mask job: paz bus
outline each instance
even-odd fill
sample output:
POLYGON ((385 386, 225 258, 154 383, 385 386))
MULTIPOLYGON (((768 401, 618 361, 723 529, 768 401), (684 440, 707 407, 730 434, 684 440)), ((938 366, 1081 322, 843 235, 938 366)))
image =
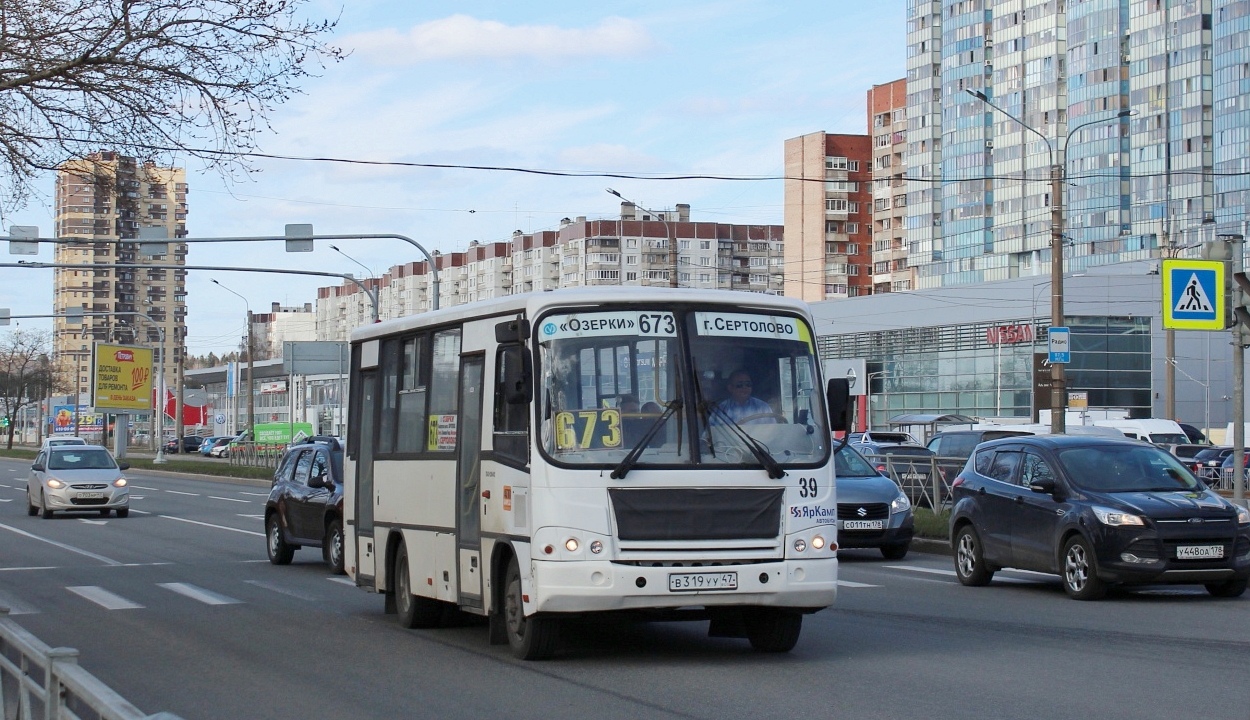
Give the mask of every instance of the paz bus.
POLYGON ((491 644, 509 644, 514 655, 527 660, 550 657, 567 617, 630 610, 647 619, 710 619, 710 635, 746 638, 757 651, 787 652, 798 642, 803 616, 835 603, 837 574, 836 511, 831 431, 846 429, 847 381, 822 386, 812 319, 802 301, 747 292, 597 286, 533 293, 467 304, 362 327, 352 332, 349 419, 345 465, 345 566, 357 586, 385 595, 385 609, 408 628, 435 628, 459 611, 488 617, 491 644), (757 400, 749 415, 732 406, 730 380, 757 400))

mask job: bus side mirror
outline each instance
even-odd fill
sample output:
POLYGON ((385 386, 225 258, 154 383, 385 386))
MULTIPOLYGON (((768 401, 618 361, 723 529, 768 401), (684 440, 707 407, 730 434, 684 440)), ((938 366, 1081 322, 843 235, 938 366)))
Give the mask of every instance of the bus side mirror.
POLYGON ((524 345, 514 345, 500 348, 499 359, 501 365, 499 375, 502 395, 505 403, 510 404, 526 404, 532 401, 533 397, 532 376, 532 362, 524 345))
POLYGON ((827 381, 826 397, 829 411, 830 428, 834 432, 848 432, 852 426, 854 407, 850 400, 850 384, 846 378, 834 378, 827 381))

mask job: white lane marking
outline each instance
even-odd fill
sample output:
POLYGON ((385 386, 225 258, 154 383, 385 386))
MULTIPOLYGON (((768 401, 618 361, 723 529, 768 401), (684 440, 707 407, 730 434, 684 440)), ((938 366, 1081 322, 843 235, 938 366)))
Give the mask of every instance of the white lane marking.
POLYGON ((261 537, 266 535, 262 532, 250 531, 197 521, 166 515, 160 515, 159 517, 197 525, 230 531, 261 537))
POLYGON ((2 524, 0 524, 0 529, 8 530, 22 536, 50 544, 56 547, 88 557, 99 561, 108 565, 117 566, 123 563, 83 549, 38 536, 16 528, 2 524))
POLYGON ((136 510, 138 509, 131 508, 131 512, 134 513, 144 515, 149 515, 153 514, 152 512, 148 511, 136 510))
POLYGON ((165 492, 187 496, 199 496, 199 493, 193 493, 178 491, 170 490, 166 490, 165 492))
POLYGON ((270 493, 256 493, 243 491, 239 491, 239 494, 244 495, 260 497, 268 497, 270 493))
POLYGON ((284 595, 311 602, 317 602, 316 597, 274 584, 257 580, 247 580, 243 582, 284 595))
POLYGON ((157 488, 142 486, 132 484, 129 486, 133 489, 139 489, 151 491, 159 491, 159 489, 157 488))
POLYGON ((0 484, 0 487, 7 487, 5 488, 11 487, 11 486, 0 484))
POLYGON ((145 607, 96 586, 71 586, 66 589, 109 610, 134 609, 145 607))
POLYGON ((242 503, 250 503, 253 501, 240 499, 214 496, 208 496, 209 499, 213 499, 227 501, 242 503))
POLYGON ((355 582, 349 578, 337 576, 327 577, 329 581, 338 583, 353 587, 355 587, 355 582))
POLYGON ((79 518, 79 521, 87 524, 98 525, 105 525, 109 522, 106 520, 94 520, 83 518, 79 518))
POLYGON ((10 499, 0 499, 0 502, 5 502, 5 503, 9 502, 13 502, 12 501, 11 497, 10 499))
POLYGON ((146 496, 139 496, 131 495, 130 498, 132 500, 142 500, 146 499, 146 496))
MULTIPOLYGON (((921 567, 917 566, 907 566, 892 565, 888 566, 881 566, 889 569, 893 569, 923 573, 936 574, 946 576, 956 576, 955 571, 921 567)), ((1007 577, 1000 574, 993 579, 997 582, 1023 584, 1032 584, 1032 581, 1019 578, 1007 577)), ((1046 578, 1052 579, 1056 576, 1043 573, 1034 573, 1031 571, 1023 571, 1011 570, 1007 572, 1023 572, 1040 576, 1039 579, 1046 578)))
POLYGON ((238 514, 236 516, 251 519, 264 519, 264 516, 260 514, 238 514))
POLYGON ((156 566, 173 565, 173 562, 164 561, 162 562, 134 563, 124 563, 121 567, 145 567, 156 566))
POLYGON ((839 587, 856 588, 872 588, 881 587, 880 585, 876 585, 842 580, 838 579, 837 584, 839 587))
POLYGON ((159 586, 203 603, 211 605, 240 604, 241 601, 186 583, 158 583, 159 586))
POLYGON ((27 567, 18 567, 0 568, 0 572, 9 571, 40 570, 45 570, 58 569, 58 566, 29 566, 27 567))

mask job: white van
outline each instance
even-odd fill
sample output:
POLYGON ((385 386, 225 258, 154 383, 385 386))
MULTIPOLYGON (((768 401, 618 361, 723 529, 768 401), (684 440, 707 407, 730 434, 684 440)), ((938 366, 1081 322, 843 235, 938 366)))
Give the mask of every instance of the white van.
POLYGON ((1093 420, 1092 425, 1097 426, 1114 428, 1121 431, 1125 436, 1159 445, 1174 445, 1185 444, 1189 442, 1188 437, 1178 423, 1172 420, 1157 418, 1146 418, 1142 419, 1103 419, 1093 420))

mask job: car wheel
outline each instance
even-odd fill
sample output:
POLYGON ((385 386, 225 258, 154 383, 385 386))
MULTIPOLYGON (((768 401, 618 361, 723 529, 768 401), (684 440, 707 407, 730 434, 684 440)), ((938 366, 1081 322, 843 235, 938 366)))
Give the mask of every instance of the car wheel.
POLYGON ((325 559, 329 564, 334 574, 344 574, 344 534, 341 520, 334 518, 328 525, 323 544, 325 551, 325 559))
POLYGON ((1233 598, 1240 597, 1246 590, 1250 578, 1235 578, 1219 583, 1209 583, 1204 585, 1209 594, 1215 597, 1226 598, 1233 598))
POLYGON ((910 546, 910 542, 882 546, 880 550, 883 557, 888 560, 901 560, 907 555, 910 546))
POLYGON ((1065 545, 1063 559, 1063 579, 1064 589, 1071 598, 1079 600, 1095 600, 1104 596, 1107 589, 1106 583, 1098 577, 1095 556, 1089 543, 1083 536, 1075 535, 1065 545))
POLYGON ((116 518, 123 519, 128 517, 130 511, 128 507, 124 508, 119 508, 115 510, 116 518))
POLYGON ((747 637, 753 649, 760 652, 776 653, 789 652, 797 643, 801 632, 803 616, 798 612, 777 608, 756 607, 745 609, 743 618, 747 637))
POLYGON ((541 660, 550 658, 554 653, 559 628, 556 620, 552 618, 532 616, 526 618, 524 614, 521 577, 517 561, 514 557, 510 562, 506 575, 503 613, 508 643, 514 656, 523 660, 541 660))
POLYGON ((28 516, 35 516, 39 513, 39 509, 34 505, 32 496, 28 488, 27 496, 28 502, 28 516))
POLYGON ((287 543, 283 539, 278 515, 275 511, 268 516, 266 523, 267 552, 270 563, 277 565, 285 565, 291 562, 294 554, 295 548, 287 543))
POLYGON ((396 556, 394 569, 396 604, 396 608, 399 622, 402 627, 413 629, 424 629, 435 628, 440 625, 444 614, 444 603, 428 598, 413 595, 406 546, 401 546, 396 556))
POLYGON ((53 511, 48 507, 45 494, 41 492, 40 500, 41 512, 42 518, 46 520, 53 518, 53 511))
POLYGON ((989 584, 995 572, 989 569, 984 559, 982 545, 978 535, 970 523, 961 527, 956 536, 954 561, 957 577, 962 584, 968 586, 983 586, 989 584))

